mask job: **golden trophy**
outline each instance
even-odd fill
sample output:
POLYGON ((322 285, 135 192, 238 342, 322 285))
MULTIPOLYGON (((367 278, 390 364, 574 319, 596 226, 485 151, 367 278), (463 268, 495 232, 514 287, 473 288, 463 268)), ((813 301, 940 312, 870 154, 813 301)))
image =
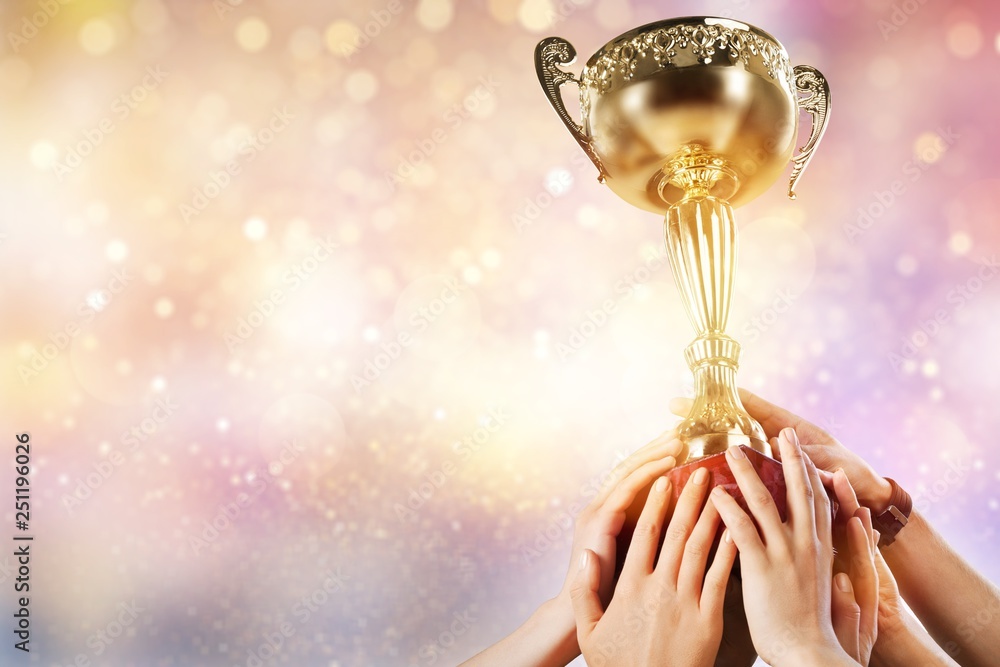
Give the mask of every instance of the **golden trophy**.
POLYGON ((640 208, 665 215, 665 237, 673 275, 697 337, 684 351, 695 380, 694 408, 678 427, 684 449, 671 476, 675 495, 697 466, 710 469, 713 485, 722 485, 743 502, 723 457, 727 447, 742 446, 775 497, 784 518, 784 479, 761 426, 745 410, 737 393, 736 375, 741 355, 740 344, 726 333, 734 285, 738 239, 733 207, 754 199, 775 182, 792 161, 789 197, 821 138, 829 116, 830 96, 826 78, 812 66, 791 66, 786 51, 774 37, 753 26, 724 18, 684 17, 643 25, 610 41, 588 60, 579 78, 559 68, 575 61, 575 48, 559 37, 544 38, 534 50, 539 81, 561 120, 598 169, 599 179, 621 198, 640 208), (579 125, 567 112, 560 89, 569 82, 578 85, 582 119, 579 125), (794 155, 799 117, 803 109, 811 115, 810 139, 794 155))

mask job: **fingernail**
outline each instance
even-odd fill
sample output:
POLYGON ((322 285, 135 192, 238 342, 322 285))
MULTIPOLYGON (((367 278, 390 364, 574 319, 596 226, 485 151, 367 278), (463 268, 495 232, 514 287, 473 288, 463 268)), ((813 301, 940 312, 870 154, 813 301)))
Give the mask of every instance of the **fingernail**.
POLYGON ((668 479, 665 477, 660 477, 655 483, 654 488, 657 493, 665 493, 668 483, 668 479))
POLYGON ((676 464, 676 459, 672 456, 667 456, 663 461, 664 465, 671 467, 674 467, 676 464))
POLYGON ((852 588, 852 584, 850 579, 848 575, 844 573, 839 573, 836 577, 837 586, 841 592, 847 593, 851 592, 852 588))
POLYGON ((721 497, 728 494, 722 486, 717 486, 712 490, 711 494, 717 497, 721 497))
POLYGON ((731 535, 727 528, 723 534, 723 538, 726 543, 732 544, 733 542, 732 536, 731 535))
POLYGON ((586 568, 589 560, 589 551, 585 550, 580 556, 578 565, 578 569, 582 571, 586 568))
POLYGON ((742 449, 742 447, 736 446, 731 446, 726 451, 728 456, 733 460, 741 460, 746 458, 745 454, 742 449))
POLYGON ((799 440, 796 433, 794 429, 790 427, 786 427, 788 428, 783 429, 781 433, 785 437, 787 441, 796 446, 800 446, 799 440))
POLYGON ((874 543, 876 547, 879 545, 880 541, 881 535, 880 531, 876 530, 873 530, 874 536, 874 543))
POLYGON ((701 485, 707 481, 708 477, 708 473, 707 469, 703 468, 699 468, 693 475, 691 480, 694 484, 701 485))

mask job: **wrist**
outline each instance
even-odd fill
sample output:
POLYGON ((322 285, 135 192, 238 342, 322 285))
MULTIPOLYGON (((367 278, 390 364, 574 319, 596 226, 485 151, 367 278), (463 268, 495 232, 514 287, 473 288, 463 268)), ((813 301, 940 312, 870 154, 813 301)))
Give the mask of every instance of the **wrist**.
POLYGON ((572 602, 568 594, 561 592, 557 596, 543 603, 535 613, 536 621, 547 630, 546 631, 564 650, 570 656, 570 660, 579 655, 580 651, 577 638, 575 617, 573 611, 572 602))
POLYGON ((881 514, 887 510, 892 501, 893 493, 893 488, 890 482, 883 477, 875 474, 871 490, 865 498, 861 499, 861 504, 865 506, 875 515, 881 514))

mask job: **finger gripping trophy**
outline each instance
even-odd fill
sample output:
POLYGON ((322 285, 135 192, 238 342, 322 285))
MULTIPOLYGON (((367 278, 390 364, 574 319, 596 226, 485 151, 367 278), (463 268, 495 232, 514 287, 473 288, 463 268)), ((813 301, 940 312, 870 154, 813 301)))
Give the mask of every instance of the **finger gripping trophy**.
POLYGON ((791 67, 786 51, 776 39, 754 26, 723 18, 684 17, 647 24, 611 40, 588 60, 579 78, 559 68, 575 61, 576 51, 567 40, 550 36, 536 45, 535 60, 539 81, 561 120, 598 169, 599 179, 627 203, 665 215, 665 235, 672 271, 697 337, 684 351, 695 380, 695 399, 690 413, 677 428, 684 448, 671 475, 675 495, 698 466, 710 469, 713 485, 722 485, 742 501, 723 457, 727 447, 743 447, 773 494, 781 512, 785 516, 783 476, 760 425, 743 409, 735 379, 741 356, 740 344, 726 333, 734 284, 738 241, 733 209, 765 192, 792 161, 789 198, 821 138, 829 118, 830 96, 827 81, 817 69, 802 65, 791 67), (566 110, 559 89, 568 82, 578 85, 582 118, 578 125, 566 110), (795 155, 799 116, 802 109, 812 115, 810 137, 795 155))

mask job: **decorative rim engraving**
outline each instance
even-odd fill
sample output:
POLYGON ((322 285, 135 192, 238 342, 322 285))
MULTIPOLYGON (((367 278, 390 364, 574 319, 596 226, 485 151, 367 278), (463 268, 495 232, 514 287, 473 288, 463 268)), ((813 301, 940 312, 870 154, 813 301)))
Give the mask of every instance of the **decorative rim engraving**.
POLYGON ((678 24, 646 31, 613 46, 585 68, 582 76, 581 103, 587 104, 584 87, 591 87, 602 95, 631 81, 641 64, 652 62, 654 71, 677 65, 678 56, 687 52, 699 63, 710 64, 718 52, 727 52, 732 63, 739 61, 749 67, 752 60, 761 64, 770 78, 777 79, 779 74, 784 74, 784 82, 791 93, 792 71, 788 57, 783 48, 771 40, 752 31, 715 23, 678 24))

